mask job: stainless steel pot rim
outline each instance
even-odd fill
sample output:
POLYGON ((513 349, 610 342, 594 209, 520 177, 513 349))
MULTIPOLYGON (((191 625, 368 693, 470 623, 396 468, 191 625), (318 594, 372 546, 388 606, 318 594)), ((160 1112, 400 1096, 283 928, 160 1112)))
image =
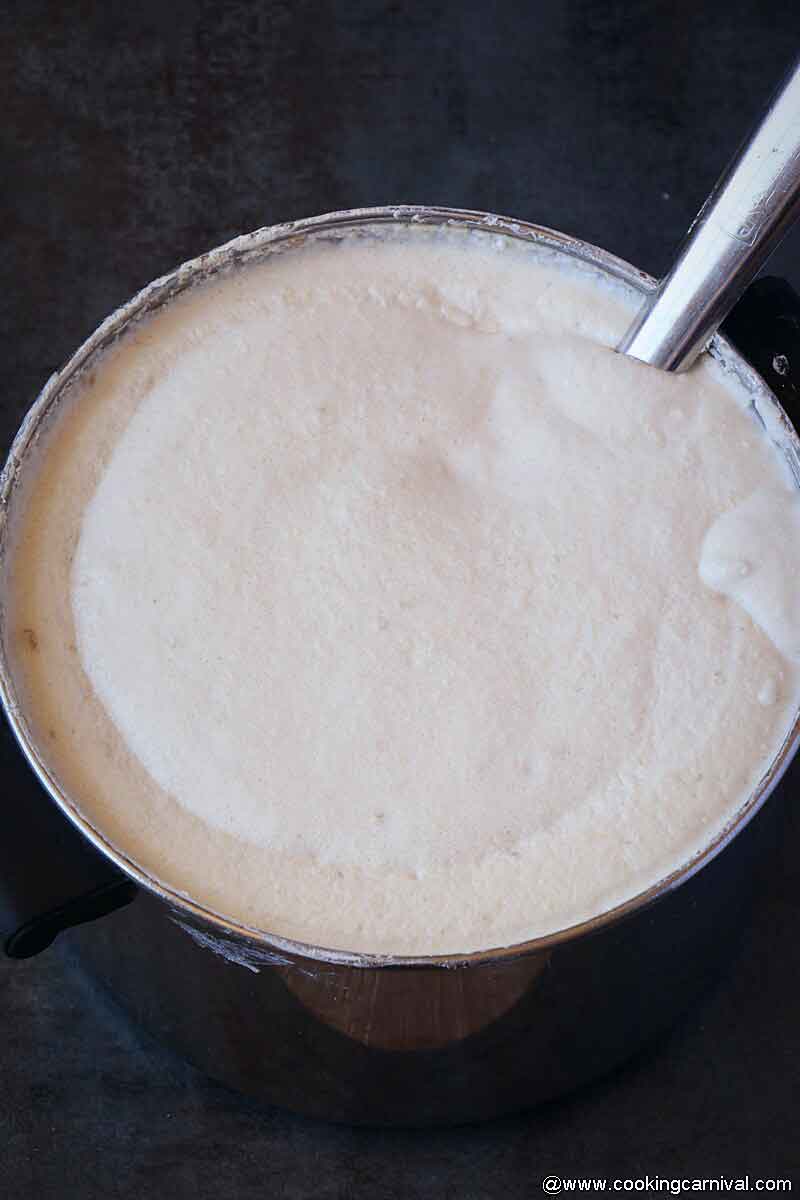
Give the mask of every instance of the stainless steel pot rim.
MULTIPOLYGON (((133 880, 162 899, 179 916, 206 931, 208 942, 235 958, 237 950, 254 962, 289 962, 285 955, 357 967, 415 967, 446 968, 510 960, 527 954, 542 953, 605 928, 646 907, 693 876, 719 854, 760 809, 779 782, 800 744, 800 713, 771 767, 735 816, 707 847, 667 876, 621 904, 565 929, 517 944, 461 954, 400 956, 345 951, 309 944, 237 922, 163 883, 116 847, 81 811, 77 803, 62 789, 48 767, 18 701, 2 633, 4 610, 0 593, 0 701, 23 754, 54 802, 91 843, 133 880)), ((132 323, 189 286, 225 268, 317 236, 373 226, 442 226, 509 237, 565 254, 644 292, 656 287, 656 279, 622 259, 591 244, 545 226, 480 211, 421 205, 395 205, 344 210, 266 227, 238 237, 187 262, 147 285, 106 319, 47 382, 26 415, 12 445, 0 478, 0 569, 7 545, 10 504, 20 471, 42 425, 72 379, 132 323)), ((800 441, 772 391, 726 339, 717 334, 709 351, 737 375, 755 399, 772 408, 795 464, 800 462, 800 441)))

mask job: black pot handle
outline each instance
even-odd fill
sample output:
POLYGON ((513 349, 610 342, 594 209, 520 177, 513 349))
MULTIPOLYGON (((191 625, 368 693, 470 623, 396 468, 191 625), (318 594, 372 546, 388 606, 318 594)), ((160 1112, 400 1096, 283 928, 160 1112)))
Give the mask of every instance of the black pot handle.
MULTIPOLYGON (((47 948, 63 929, 100 917, 132 901, 137 887, 74 828, 40 786, 33 774, 24 767, 8 726, 0 722, 0 774, 6 779, 14 778, 14 797, 5 801, 8 806, 0 839, 0 932, 7 955, 21 959, 47 948)), ((739 301, 722 329, 773 389, 796 426, 800 417, 800 299, 788 283, 775 277, 757 280, 739 301)))
POLYGON ((722 331, 749 361, 775 393, 796 429, 800 429, 800 297, 786 280, 774 277, 763 277, 751 285, 729 315, 722 327, 722 331))
POLYGON ((0 778, 13 782, 3 798, 4 816, 0 838, 0 935, 6 955, 15 958, 27 958, 46 948, 64 929, 103 916, 130 902, 136 894, 137 886, 90 844, 59 810, 24 762, 8 725, 0 719, 0 778))

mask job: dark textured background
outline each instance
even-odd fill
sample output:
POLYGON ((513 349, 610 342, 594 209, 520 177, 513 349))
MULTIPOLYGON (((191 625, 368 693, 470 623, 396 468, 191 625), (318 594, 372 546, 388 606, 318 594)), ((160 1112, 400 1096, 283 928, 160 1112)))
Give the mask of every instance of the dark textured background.
MULTIPOLYGON (((0 438, 3 449, 43 380, 108 311, 157 274, 245 229, 338 207, 415 201, 485 208, 557 225, 659 273, 725 160, 800 44, 798 0, 630 0, 530 0, 526 3, 264 3, 64 3, 23 0, 0 5, 0 172, 0 315, 4 361, 0 438)), ((794 815, 739 957, 725 978, 666 1039, 610 1079, 530 1116, 448 1132, 395 1134, 328 1127, 262 1108, 205 1079, 138 1032, 69 962, 69 947, 23 963, 0 963, 0 1199, 159 1197, 227 1200, 234 1197, 517 1198, 540 1195, 543 1175, 782 1175, 800 1189, 800 870, 800 820, 794 815)), ((7 821, 25 770, 4 729, 0 749, 0 795, 7 821)), ((774 267, 800 285, 800 235, 793 235, 775 257, 774 267)))

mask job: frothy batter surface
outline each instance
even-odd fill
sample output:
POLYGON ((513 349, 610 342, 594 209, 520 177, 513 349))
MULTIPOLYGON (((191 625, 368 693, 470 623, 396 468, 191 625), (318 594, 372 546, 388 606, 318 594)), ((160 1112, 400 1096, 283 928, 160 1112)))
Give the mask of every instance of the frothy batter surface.
POLYGON ((352 239, 274 255, 186 294, 130 333, 98 365, 50 436, 15 558, 11 591, 18 673, 57 771, 91 817, 150 870, 219 911, 277 933, 337 948, 400 953, 458 952, 506 944, 567 926, 636 893, 700 850, 742 804, 784 739, 798 702, 800 509, 784 468, 737 390, 709 360, 685 376, 667 376, 609 351, 630 316, 630 300, 592 277, 483 235, 422 234, 402 239, 352 239))

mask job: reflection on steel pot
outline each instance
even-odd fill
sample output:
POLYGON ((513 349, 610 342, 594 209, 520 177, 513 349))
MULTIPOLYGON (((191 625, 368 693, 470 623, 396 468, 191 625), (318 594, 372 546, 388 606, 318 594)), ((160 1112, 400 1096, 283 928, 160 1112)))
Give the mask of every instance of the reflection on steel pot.
POLYGON ((144 889, 135 902, 109 918, 71 933, 81 960, 112 989, 138 1021, 212 1076, 274 1103, 314 1116, 350 1123, 421 1126, 486 1119, 545 1101, 604 1073, 666 1028, 713 978, 736 945, 758 875, 758 867, 775 840, 782 808, 777 795, 720 855, 686 882, 618 922, 536 949, 482 956, 458 965, 356 966, 271 950, 248 939, 211 932, 206 924, 177 913, 144 889))

